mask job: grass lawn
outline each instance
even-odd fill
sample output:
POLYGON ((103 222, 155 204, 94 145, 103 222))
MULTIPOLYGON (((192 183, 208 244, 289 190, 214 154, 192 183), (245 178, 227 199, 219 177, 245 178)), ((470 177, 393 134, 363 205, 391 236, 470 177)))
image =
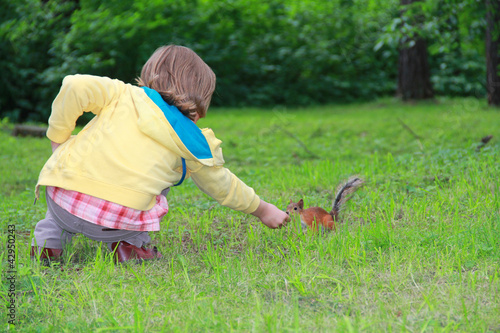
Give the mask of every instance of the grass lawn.
POLYGON ((33 206, 33 192, 39 171, 51 152, 48 139, 10 137, 7 123, 0 132, 0 198, 2 285, 1 329, 8 328, 9 301, 15 302, 16 325, 10 328, 21 332, 159 332, 165 331, 348 332, 500 332, 500 111, 487 108, 485 103, 472 99, 446 99, 410 105, 386 99, 370 103, 300 109, 253 110, 247 109, 210 110, 207 118, 199 122, 200 127, 211 127, 222 141, 226 165, 264 199, 284 209, 290 199, 304 199, 306 206, 330 207, 335 186, 350 175, 358 174, 366 179, 366 184, 347 204, 342 214, 343 222, 337 232, 324 235, 301 233, 298 221, 281 230, 266 229, 255 217, 224 208, 198 190, 189 180, 168 195, 170 211, 163 221, 161 231, 152 234, 153 242, 164 255, 164 259, 140 264, 114 265, 108 252, 97 243, 80 236, 65 250, 65 262, 44 268, 29 259, 30 232, 46 212, 45 197, 33 206), (9 225, 15 225, 15 299, 9 296, 11 271, 5 249, 9 239, 9 225), (492 134, 494 139, 479 149, 481 138, 492 134))

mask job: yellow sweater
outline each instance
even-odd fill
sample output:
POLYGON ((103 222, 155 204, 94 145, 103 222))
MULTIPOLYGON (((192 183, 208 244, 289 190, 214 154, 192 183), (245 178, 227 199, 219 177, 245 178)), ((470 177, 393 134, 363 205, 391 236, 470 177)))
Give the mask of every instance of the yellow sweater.
MULTIPOLYGON (((136 209, 149 211, 154 205, 156 196, 164 189, 177 183, 182 175, 182 157, 186 160, 187 174, 202 191, 223 205, 245 213, 252 213, 258 208, 260 200, 254 191, 223 166, 224 162, 220 146, 222 142, 217 139, 211 129, 202 129, 199 135, 206 140, 208 155, 200 156, 179 137, 180 129, 168 121, 164 113, 142 88, 104 77, 85 75, 75 75, 65 77, 60 91, 53 103, 47 135, 50 140, 61 144, 47 161, 40 174, 36 190, 37 198, 40 186, 55 186, 80 192, 136 209), (75 136, 71 135, 77 120, 84 112, 93 112, 96 116, 75 136)), ((184 138, 190 134, 180 133, 184 138)))

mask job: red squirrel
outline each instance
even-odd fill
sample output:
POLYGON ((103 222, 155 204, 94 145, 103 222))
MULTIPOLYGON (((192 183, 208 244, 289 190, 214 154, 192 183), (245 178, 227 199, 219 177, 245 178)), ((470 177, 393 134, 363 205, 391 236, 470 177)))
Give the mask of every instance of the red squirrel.
POLYGON ((297 203, 293 203, 290 199, 290 204, 287 206, 286 213, 291 216, 296 214, 300 215, 301 224, 304 231, 308 227, 316 231, 332 230, 336 230, 336 224, 339 220, 339 213, 343 204, 350 199, 350 194, 354 193, 354 192, 365 183, 361 178, 355 177, 351 177, 345 183, 340 185, 337 190, 331 211, 329 212, 319 207, 311 207, 304 210, 304 202, 301 198, 297 203))

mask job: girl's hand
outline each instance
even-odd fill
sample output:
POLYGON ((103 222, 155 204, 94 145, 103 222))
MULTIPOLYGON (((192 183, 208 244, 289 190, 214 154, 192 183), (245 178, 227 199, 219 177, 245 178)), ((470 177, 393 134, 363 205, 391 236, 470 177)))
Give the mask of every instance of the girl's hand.
POLYGON ((286 223, 290 221, 290 217, 283 211, 277 208, 277 207, 262 200, 261 200, 260 204, 256 211, 251 214, 260 219, 262 223, 268 227, 273 229, 282 227, 286 225, 286 223))
POLYGON ((54 152, 60 144, 58 143, 54 143, 56 142, 51 141, 52 152, 54 152))

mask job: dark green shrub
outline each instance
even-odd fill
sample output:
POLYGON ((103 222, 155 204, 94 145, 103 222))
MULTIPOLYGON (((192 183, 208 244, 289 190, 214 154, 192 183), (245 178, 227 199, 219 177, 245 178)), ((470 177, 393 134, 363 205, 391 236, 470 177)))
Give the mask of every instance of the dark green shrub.
MULTIPOLYGON (((65 74, 84 73, 108 76, 132 83, 150 54, 159 46, 172 43, 190 46, 212 67, 218 79, 213 105, 224 106, 254 105, 263 106, 285 105, 290 106, 345 102, 393 94, 396 86, 399 40, 408 28, 402 29, 398 0, 345 0, 292 2, 283 0, 232 0, 210 1, 186 0, 171 1, 157 0, 111 0, 103 2, 95 0, 55 1, 23 0, 12 2, 0 0, 1 17, 0 30, 0 70, 7 87, 0 91, 0 117, 10 117, 12 121, 45 121, 50 113, 50 106, 65 74)), ((433 83, 438 94, 455 95, 481 95, 484 81, 484 59, 479 51, 482 46, 482 24, 475 0, 452 2, 440 0, 436 2, 422 2, 417 15, 424 15, 424 27, 409 27, 420 31, 428 41, 433 83)))

